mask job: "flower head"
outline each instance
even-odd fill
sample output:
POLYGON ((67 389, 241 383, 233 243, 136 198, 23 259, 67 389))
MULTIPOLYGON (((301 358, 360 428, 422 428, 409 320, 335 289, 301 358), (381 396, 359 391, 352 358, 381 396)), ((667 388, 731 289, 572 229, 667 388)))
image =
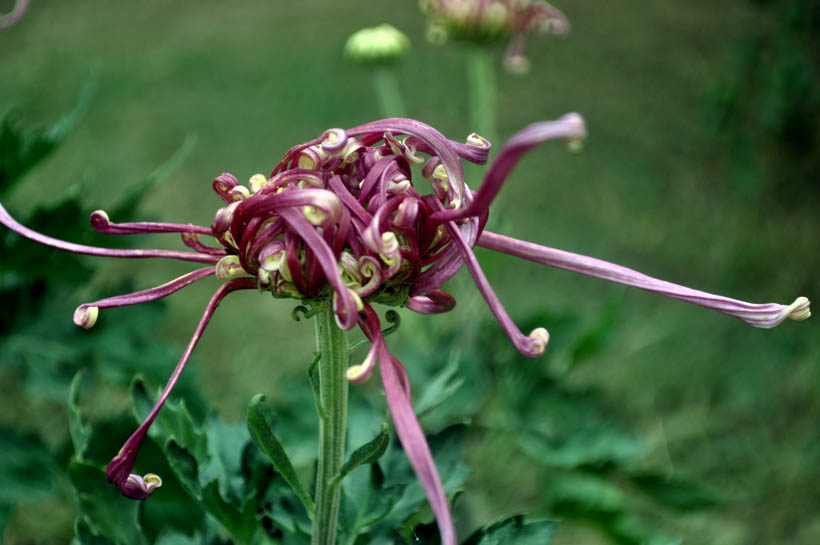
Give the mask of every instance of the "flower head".
POLYGON ((569 21, 563 13, 545 1, 540 0, 422 0, 421 5, 423 11, 429 16, 428 37, 432 42, 442 42, 449 39, 483 45, 500 42, 508 44, 504 65, 513 73, 525 73, 529 68, 529 63, 525 55, 525 37, 531 33, 562 35, 568 34, 570 27, 569 21))
POLYGON ((19 224, 0 205, 0 223, 36 242, 71 252, 112 257, 166 257, 207 265, 160 286, 81 305, 73 315, 76 324, 87 329, 96 323, 100 309, 140 303, 165 297, 196 281, 212 275, 224 281, 210 300, 193 336, 152 411, 108 466, 107 476, 129 498, 146 499, 161 482, 155 475, 138 476, 131 473, 140 443, 176 383, 217 305, 232 291, 254 289, 269 291, 278 297, 324 301, 333 308, 340 329, 359 327, 373 344, 364 361, 349 368, 347 378, 354 383, 368 378, 377 364, 398 435, 436 513, 444 544, 456 543, 446 496, 412 405, 409 381, 401 363, 389 352, 373 304, 401 305, 420 313, 442 313, 455 307, 454 297, 439 289, 465 264, 503 330, 521 353, 532 358, 544 353, 550 336, 543 327, 524 335, 509 316, 485 276, 472 249, 477 245, 537 262, 645 289, 723 312, 758 327, 773 327, 787 318, 800 320, 810 317, 809 302, 804 296, 789 304, 751 304, 658 280, 619 265, 514 239, 484 230, 491 204, 520 158, 539 144, 558 139, 574 143, 586 137, 586 128, 582 117, 573 112, 554 121, 534 123, 513 136, 504 145, 475 191, 466 184, 461 161, 483 164, 488 158, 491 143, 474 133, 462 143, 449 140, 430 125, 406 118, 384 119, 349 129, 330 129, 314 139, 291 148, 268 176, 257 174, 244 186, 230 173, 216 177, 212 187, 224 202, 210 227, 163 223, 113 223, 102 210, 90 215, 93 228, 108 234, 178 233, 190 251, 105 249, 68 243, 42 235, 19 224), (411 165, 419 165, 425 182, 414 181, 411 165), (214 239, 210 245, 200 241, 202 235, 214 239), (430 192, 421 190, 429 182, 430 192))

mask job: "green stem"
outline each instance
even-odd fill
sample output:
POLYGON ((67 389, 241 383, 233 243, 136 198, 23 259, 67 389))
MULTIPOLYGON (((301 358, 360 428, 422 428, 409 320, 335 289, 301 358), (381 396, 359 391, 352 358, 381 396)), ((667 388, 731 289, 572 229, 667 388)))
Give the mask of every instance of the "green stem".
POLYGON ((469 51, 467 62, 467 72, 470 103, 470 121, 472 125, 471 130, 488 139, 495 143, 496 129, 495 113, 497 100, 496 77, 492 51, 484 47, 476 46, 469 51))
POLYGON ((400 88, 393 68, 389 66, 375 68, 374 73, 374 83, 382 114, 385 118, 394 117, 404 117, 405 110, 400 88))
POLYGON ((342 330, 337 326, 332 308, 327 308, 315 315, 317 347, 320 353, 320 357, 318 365, 319 383, 320 422, 318 464, 316 479, 315 504, 316 508, 312 534, 311 545, 334 545, 336 538, 336 530, 341 492, 339 485, 332 482, 338 473, 344 461, 348 383, 345 375, 349 356, 347 340, 342 330))

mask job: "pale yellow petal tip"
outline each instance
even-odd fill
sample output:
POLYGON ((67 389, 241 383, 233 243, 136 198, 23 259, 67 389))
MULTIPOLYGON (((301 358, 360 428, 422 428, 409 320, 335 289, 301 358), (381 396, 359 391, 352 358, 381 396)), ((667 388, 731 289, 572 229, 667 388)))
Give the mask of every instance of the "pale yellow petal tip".
POLYGON ((364 304, 361 298, 357 292, 352 289, 348 289, 354 301, 356 308, 358 312, 362 312, 364 309, 364 304))
POLYGON ((99 307, 93 306, 80 306, 74 311, 73 320, 76 325, 85 329, 91 329, 95 324, 98 318, 99 312, 99 307))
POLYGON ((157 488, 161 487, 163 483, 162 479, 157 474, 149 473, 144 475, 143 479, 145 483, 147 491, 152 491, 157 488))
POLYGON ((345 375, 347 380, 351 382, 362 382, 368 379, 375 365, 376 355, 375 351, 371 349, 364 361, 360 364, 350 366, 346 371, 345 375))
POLYGON ((530 333, 529 338, 533 341, 533 345, 534 351, 537 355, 542 355, 545 351, 545 350, 550 338, 548 331, 544 328, 536 328, 530 333))
POLYGON ((107 225, 111 223, 110 218, 106 211, 99 209, 101 210, 96 210, 91 213, 92 222, 95 221, 99 223, 107 225))
POLYGON ((238 256, 233 255, 229 255, 220 259, 217 263, 215 269, 215 276, 221 280, 226 280, 245 273, 244 269, 242 267, 238 256))
POLYGON ((268 178, 263 174, 254 174, 249 180, 249 188, 252 193, 256 193, 268 182, 268 178))
POLYGON ((810 306, 810 302, 808 298, 801 296, 796 299, 789 307, 790 310, 788 316, 791 320, 800 321, 807 319, 811 316, 810 306))

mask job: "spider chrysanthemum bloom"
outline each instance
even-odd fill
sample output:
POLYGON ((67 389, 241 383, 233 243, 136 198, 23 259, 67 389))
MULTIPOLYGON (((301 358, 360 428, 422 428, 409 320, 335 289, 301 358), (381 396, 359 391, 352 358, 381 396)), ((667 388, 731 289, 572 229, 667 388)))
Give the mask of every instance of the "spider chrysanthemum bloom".
POLYGON ((164 297, 210 275, 224 281, 213 296, 193 336, 153 410, 108 465, 108 477, 128 498, 145 499, 162 482, 153 473, 142 477, 131 473, 140 443, 173 388, 219 302, 232 291, 258 289, 282 297, 306 299, 333 309, 338 326, 346 331, 358 325, 373 345, 364 360, 348 368, 347 377, 352 383, 368 379, 377 364, 398 437, 430 501, 445 544, 456 544, 447 499, 421 428, 413 412, 409 382, 402 364, 388 351, 373 303, 403 306, 420 313, 446 312, 455 306, 454 297, 439 289, 465 264, 490 309, 516 348, 527 357, 542 355, 550 337, 543 327, 524 335, 515 325, 490 286, 472 250, 477 245, 540 263, 626 284, 718 310, 758 327, 770 328, 789 318, 799 321, 810 316, 809 301, 802 296, 790 304, 751 304, 658 280, 617 265, 484 231, 490 205, 519 159, 538 144, 555 139, 577 142, 586 136, 584 121, 578 114, 569 114, 557 120, 532 124, 513 136, 503 146, 475 192, 465 183, 462 160, 483 164, 488 158, 490 142, 473 133, 462 143, 449 140, 434 128, 412 119, 384 119, 346 130, 330 129, 317 138, 291 148, 268 176, 257 174, 244 186, 231 174, 221 174, 212 185, 224 202, 210 227, 162 223, 113 223, 103 211, 93 212, 90 222, 97 231, 110 234, 179 233, 190 251, 104 249, 63 242, 35 232, 19 224, 0 205, 0 223, 34 241, 71 252, 112 257, 164 257, 202 263, 204 267, 155 288, 84 304, 77 309, 73 318, 79 327, 93 327, 102 308, 134 304, 164 297), (418 165, 424 181, 414 180, 412 166, 418 165), (214 239, 210 245, 200 241, 203 235, 214 239))
POLYGON ((525 42, 527 35, 535 33, 542 34, 565 35, 570 31, 569 21, 562 12, 543 0, 421 0, 421 8, 428 16, 428 38, 434 42, 442 42, 448 39, 482 45, 497 43, 508 43, 504 61, 505 66, 513 73, 526 73, 529 68, 529 62, 525 54, 525 42))

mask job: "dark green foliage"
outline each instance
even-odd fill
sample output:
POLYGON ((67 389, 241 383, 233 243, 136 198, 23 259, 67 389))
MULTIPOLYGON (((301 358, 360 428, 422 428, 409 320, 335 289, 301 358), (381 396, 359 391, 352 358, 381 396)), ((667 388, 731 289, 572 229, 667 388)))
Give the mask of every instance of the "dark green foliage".
POLYGON ((385 423, 383 423, 377 436, 372 440, 353 451, 350 456, 341 467, 338 475, 334 477, 334 482, 340 482, 348 474, 359 466, 364 464, 373 463, 386 453, 389 443, 390 437, 389 426, 385 423))
POLYGON ((715 507, 721 503, 720 496, 705 486, 696 482, 654 472, 642 472, 629 475, 630 480, 636 488, 664 506, 684 512, 700 510, 715 507))
POLYGON ((74 460, 68 466, 68 474, 76 491, 83 523, 87 524, 91 534, 109 539, 111 543, 125 545, 146 545, 147 541, 142 531, 139 520, 140 503, 123 497, 116 488, 108 483, 103 469, 85 462, 74 460))
MULTIPOLYGON (((149 435, 164 451, 174 475, 194 501, 206 512, 214 517, 237 543, 251 543, 256 533, 262 531, 255 515, 262 504, 262 499, 269 483, 268 479, 257 480, 259 470, 263 471, 253 458, 245 458, 245 450, 252 447, 247 429, 241 425, 228 426, 210 416, 202 426, 196 423, 182 401, 168 401, 150 429, 149 435)), ((136 420, 141 421, 147 416, 153 401, 148 395, 143 383, 137 379, 132 387, 132 402, 136 420)))
POLYGON ((0 119, 0 196, 7 192, 31 169, 55 150, 85 113, 93 97, 97 84, 96 76, 92 76, 86 84, 73 110, 65 114, 56 124, 47 128, 26 126, 13 109, 5 112, 0 119))
POLYGON ((523 516, 518 515, 501 520, 485 528, 478 531, 463 544, 466 545, 549 545, 555 531, 556 521, 544 520, 525 522, 523 516))
POLYGON ((275 469, 285 480, 301 500, 308 512, 312 517, 315 508, 312 498, 299 478, 283 446, 274 433, 266 419, 260 405, 264 398, 263 394, 259 394, 251 400, 247 414, 248 430, 256 446, 269 458, 275 469))

